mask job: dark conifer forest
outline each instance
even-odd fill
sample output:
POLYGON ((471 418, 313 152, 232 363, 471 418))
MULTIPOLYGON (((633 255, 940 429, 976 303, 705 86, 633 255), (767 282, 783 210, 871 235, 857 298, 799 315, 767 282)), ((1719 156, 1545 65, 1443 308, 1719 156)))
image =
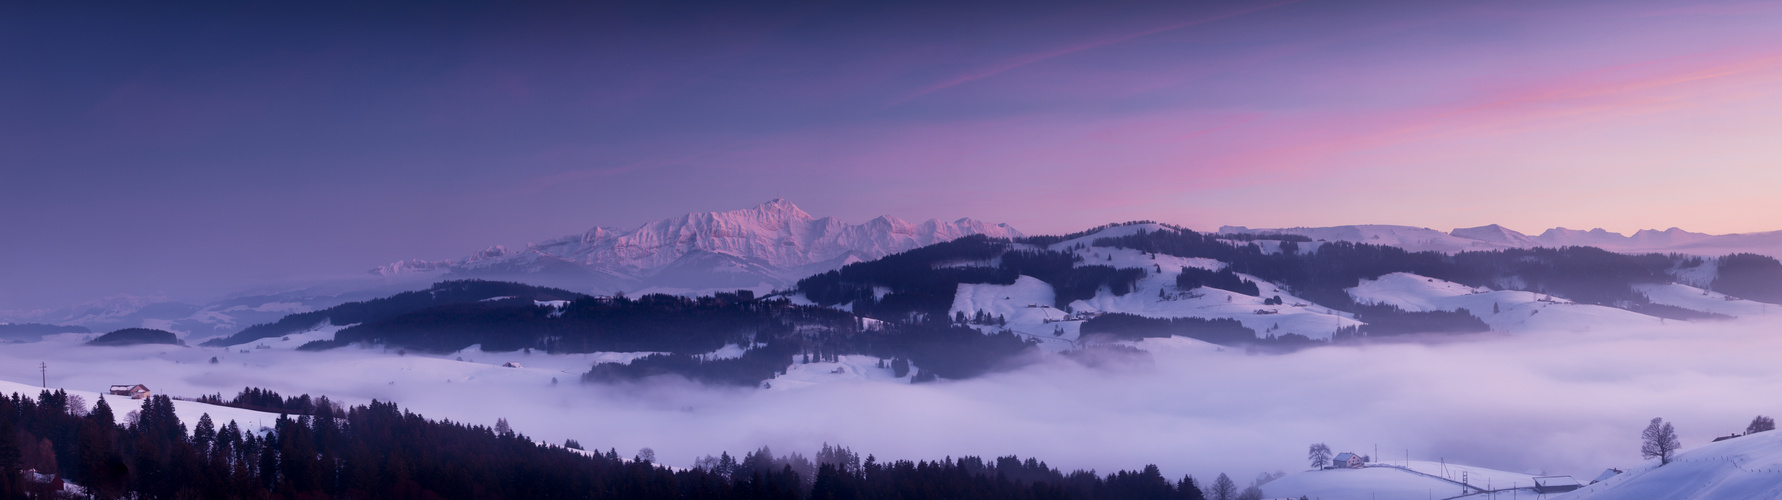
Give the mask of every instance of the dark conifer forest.
POLYGON ((1102 476, 1092 471, 1061 472, 1035 459, 961 457, 927 461, 884 461, 827 445, 814 462, 799 455, 775 456, 766 448, 735 459, 727 453, 688 469, 673 469, 610 450, 602 452, 542 444, 514 431, 425 418, 383 401, 348 407, 306 395, 282 400, 268 390, 248 389, 230 405, 257 408, 303 400, 309 412, 278 417, 267 429, 244 429, 234 422, 219 424, 205 414, 196 422, 181 422, 168 396, 149 397, 126 419, 103 398, 89 411, 70 407, 70 397, 62 391, 0 397, 0 499, 48 498, 59 483, 78 485, 95 498, 196 499, 268 498, 413 499, 543 499, 572 498, 679 499, 1115 499, 1198 500, 1204 497, 1193 479, 1168 480, 1154 466, 1102 476))

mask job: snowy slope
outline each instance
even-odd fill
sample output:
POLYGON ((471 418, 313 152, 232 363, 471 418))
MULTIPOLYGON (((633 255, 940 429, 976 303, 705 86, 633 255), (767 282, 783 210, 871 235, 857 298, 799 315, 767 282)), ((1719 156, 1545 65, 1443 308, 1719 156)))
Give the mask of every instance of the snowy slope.
POLYGON ((967 219, 945 222, 936 220, 914 223, 886 215, 861 224, 848 224, 831 217, 815 218, 786 200, 777 199, 749 209, 696 213, 650 222, 629 231, 599 226, 586 232, 528 245, 524 251, 495 247, 457 261, 402 261, 372 269, 372 273, 382 275, 440 272, 472 276, 527 276, 559 278, 560 284, 582 290, 605 291, 654 287, 660 289, 769 288, 847 264, 976 234, 1008 239, 1022 235, 1005 224, 991 224, 967 219))
POLYGON ((1491 243, 1504 245, 1508 247, 1526 248, 1540 245, 1534 239, 1524 234, 1496 224, 1469 228, 1459 228, 1452 230, 1449 234, 1456 237, 1465 238, 1491 243))
MULTIPOLYGON (((1000 327, 1042 342, 1042 346, 1050 350, 1063 350, 1071 347, 1071 342, 1077 339, 1080 321, 1063 321, 1069 314, 1054 307, 1055 294, 1050 284, 1029 276, 1020 276, 1013 285, 982 284, 959 284, 953 303, 948 315, 963 314, 969 318, 981 312, 993 317, 1001 316, 1007 323, 1000 327), (1059 329, 1064 330, 1062 335, 1057 334, 1059 329)), ((983 328, 992 331, 1000 328, 983 328)))
POLYGON ((1482 320, 1495 331, 1513 332, 1528 331, 1580 331, 1651 326, 1663 323, 1657 318, 1610 307, 1574 303, 1566 299, 1525 291, 1494 291, 1407 273, 1392 273, 1373 280, 1365 280, 1347 292, 1358 302, 1389 304, 1408 311, 1457 310, 1463 308, 1482 320))
POLYGON ((1496 491, 1500 498, 1523 497, 1540 498, 1529 489, 1535 476, 1480 467, 1437 462, 1411 461, 1401 462, 1374 463, 1360 469, 1331 469, 1306 471, 1290 475, 1262 485, 1265 497, 1294 498, 1301 496, 1331 500, 1403 499, 1490 498, 1489 491, 1496 491))
MULTIPOLYGON (((188 401, 173 400, 175 414, 190 430, 202 416, 208 414, 219 428, 232 420, 245 430, 251 431, 271 426, 278 418, 277 414, 268 413, 188 401)), ((106 394, 103 397, 121 424, 128 413, 139 410, 144 401, 106 394)), ((45 388, 0 379, 0 395, 9 395, 17 393, 34 398, 45 388)), ((89 410, 101 399, 103 387, 96 390, 63 388, 58 386, 50 388, 65 390, 68 394, 82 397, 88 407, 82 410, 89 410)), ((124 384, 130 381, 117 381, 124 384)))
POLYGON ((1261 335, 1294 333, 1316 339, 1329 338, 1337 329, 1360 324, 1345 313, 1330 310, 1295 296, 1264 280, 1243 274, 1238 275, 1257 283, 1261 293, 1255 297, 1218 289, 1204 288, 1177 291, 1174 280, 1184 266, 1215 270, 1224 268, 1224 264, 1214 260, 1145 254, 1136 250, 1092 247, 1078 252, 1085 256, 1084 265, 1108 265, 1116 267, 1145 269, 1148 275, 1135 285, 1135 291, 1123 296, 1116 296, 1106 289, 1091 299, 1074 301, 1070 306, 1075 311, 1111 313, 1117 312, 1156 318, 1196 317, 1214 319, 1233 318, 1261 335), (1279 295, 1284 300, 1284 305, 1263 305, 1264 299, 1279 295))
POLYGON ((1782 306, 1734 298, 1725 295, 1678 283, 1669 284, 1643 284, 1634 286, 1636 290, 1646 295, 1653 303, 1676 306, 1692 310, 1722 314, 1738 317, 1754 316, 1782 312, 1782 306))
POLYGON ((890 360, 864 355, 843 355, 838 357, 839 361, 831 362, 794 363, 788 367, 787 372, 763 383, 767 389, 780 391, 801 389, 826 384, 883 382, 908 383, 916 369, 915 365, 911 364, 910 373, 902 377, 896 377, 890 366, 890 360), (885 363, 885 369, 878 366, 881 362, 885 363))
POLYGON ((1427 228, 1393 225, 1350 225, 1342 226, 1311 228, 1307 227, 1256 229, 1239 226, 1222 226, 1219 233, 1288 234, 1306 236, 1315 241, 1345 241, 1398 247, 1413 251, 1435 251, 1448 253, 1472 250, 1490 250, 1507 248, 1511 245, 1458 236, 1427 228))
MULTIPOLYGON (((1393 467, 1367 467, 1358 469, 1332 469, 1298 472, 1261 485, 1265 498, 1298 498, 1302 496, 1315 499, 1334 500, 1426 500, 1430 498, 1449 498, 1462 494, 1463 487, 1458 483, 1393 467)), ((1475 490, 1465 489, 1469 493, 1475 490)))
POLYGON ((1709 443, 1677 453, 1671 464, 1660 466, 1656 458, 1605 481, 1562 495, 1551 497, 1556 500, 1687 499, 1782 499, 1782 432, 1769 431, 1718 442, 1709 443))

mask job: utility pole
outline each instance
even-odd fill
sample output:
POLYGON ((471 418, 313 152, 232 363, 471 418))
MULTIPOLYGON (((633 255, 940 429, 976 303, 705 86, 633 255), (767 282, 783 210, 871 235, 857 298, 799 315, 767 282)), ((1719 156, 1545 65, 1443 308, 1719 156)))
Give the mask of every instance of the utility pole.
POLYGON ((40 374, 42 378, 42 387, 47 388, 47 362, 40 362, 40 374))

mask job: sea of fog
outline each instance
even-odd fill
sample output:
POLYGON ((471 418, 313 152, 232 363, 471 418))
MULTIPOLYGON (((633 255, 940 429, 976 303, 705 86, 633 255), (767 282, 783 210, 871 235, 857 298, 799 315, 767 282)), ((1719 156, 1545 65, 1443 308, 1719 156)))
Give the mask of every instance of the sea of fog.
POLYGON ((1259 472, 1303 470, 1307 445, 1322 441, 1336 450, 1374 455, 1378 461, 1437 460, 1519 472, 1593 476, 1602 469, 1639 463, 1639 433, 1653 416, 1674 422, 1686 448, 1741 429, 1754 415, 1782 415, 1781 317, 1718 322, 1682 323, 1638 330, 1499 334, 1315 348, 1287 354, 1253 354, 1183 339, 1147 340, 1151 362, 1103 363, 1095 368, 1050 354, 1022 368, 971 380, 914 385, 841 376, 831 382, 772 390, 703 386, 672 378, 622 385, 582 385, 578 376, 593 362, 630 356, 467 352, 429 357, 380 349, 346 348, 316 354, 289 349, 305 339, 269 339, 265 348, 211 348, 166 346, 88 347, 79 335, 62 335, 37 343, 0 345, 0 380, 37 386, 46 364, 49 386, 97 392, 112 384, 143 383, 159 393, 190 397, 217 392, 229 397, 246 386, 332 397, 355 405, 375 399, 393 401, 428 417, 488 425, 503 417, 519 432, 553 444, 572 438, 591 448, 615 448, 626 457, 647 446, 667 465, 688 466, 699 456, 771 447, 778 453, 811 453, 824 442, 842 444, 884 460, 1006 455, 1035 456, 1060 469, 1092 468, 1104 472, 1157 464, 1169 475, 1254 477, 1259 472))

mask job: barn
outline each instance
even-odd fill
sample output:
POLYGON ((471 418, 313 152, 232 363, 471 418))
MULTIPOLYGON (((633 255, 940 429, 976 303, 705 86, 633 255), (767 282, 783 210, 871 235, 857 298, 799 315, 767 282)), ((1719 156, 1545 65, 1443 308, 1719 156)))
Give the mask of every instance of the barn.
POLYGON ((112 385, 109 389, 109 394, 113 395, 130 397, 132 399, 145 399, 151 396, 151 391, 145 386, 141 384, 136 384, 132 385, 112 385))

